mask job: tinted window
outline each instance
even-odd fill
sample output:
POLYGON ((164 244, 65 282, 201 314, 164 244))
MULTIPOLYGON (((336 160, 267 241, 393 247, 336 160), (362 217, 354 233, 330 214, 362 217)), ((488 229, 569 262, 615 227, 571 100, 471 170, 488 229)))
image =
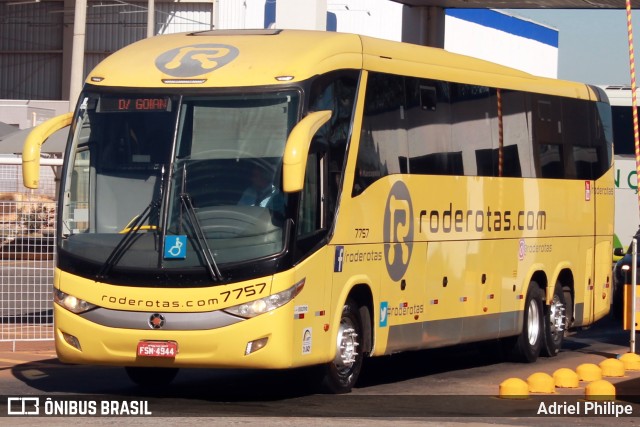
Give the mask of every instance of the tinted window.
POLYGON ((560 179, 596 179, 610 166, 611 148, 607 133, 612 131, 605 102, 601 107, 589 101, 576 99, 425 79, 370 73, 367 88, 363 124, 353 193, 358 194, 377 179, 392 173, 511 177, 536 177, 560 179))
POLYGON ((354 183, 353 194, 357 195, 378 179, 389 174, 408 172, 407 163, 407 136, 406 127, 404 77, 399 76, 371 73, 368 79, 365 98, 365 106, 354 183))

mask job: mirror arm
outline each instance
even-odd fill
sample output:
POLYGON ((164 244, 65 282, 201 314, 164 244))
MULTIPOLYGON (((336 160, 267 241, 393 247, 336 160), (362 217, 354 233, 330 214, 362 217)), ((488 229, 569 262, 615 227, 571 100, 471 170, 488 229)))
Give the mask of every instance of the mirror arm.
POLYGON ((40 156, 42 144, 55 132, 65 127, 70 125, 72 121, 73 113, 70 112, 65 114, 58 116, 48 120, 34 128, 29 134, 26 139, 23 147, 22 158, 23 180, 24 186, 31 189, 35 189, 39 187, 40 170, 40 156))
POLYGON ((333 111, 327 110, 311 112, 295 126, 287 139, 283 159, 283 188, 284 192, 294 192, 299 191, 303 188, 304 182, 304 176, 308 154, 312 138, 321 126, 325 124, 331 117, 333 111))

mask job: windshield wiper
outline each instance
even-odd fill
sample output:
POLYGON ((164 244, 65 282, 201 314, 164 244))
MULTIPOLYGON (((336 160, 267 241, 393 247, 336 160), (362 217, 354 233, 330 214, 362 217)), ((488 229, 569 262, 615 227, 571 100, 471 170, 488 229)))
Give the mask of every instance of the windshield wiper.
POLYGON ((111 270, 120 260, 124 254, 131 246, 136 235, 142 227, 145 222, 151 215, 153 211, 159 208, 161 201, 160 199, 154 199, 145 209, 142 213, 135 218, 127 227, 126 231, 122 239, 118 243, 107 258, 101 269, 96 276, 97 280, 102 280, 106 278, 111 270))
POLYGON ((182 192, 179 197, 194 231, 201 252, 206 262, 208 271, 213 281, 222 281, 222 276, 212 253, 201 225, 197 217, 190 195, 186 192, 182 192))

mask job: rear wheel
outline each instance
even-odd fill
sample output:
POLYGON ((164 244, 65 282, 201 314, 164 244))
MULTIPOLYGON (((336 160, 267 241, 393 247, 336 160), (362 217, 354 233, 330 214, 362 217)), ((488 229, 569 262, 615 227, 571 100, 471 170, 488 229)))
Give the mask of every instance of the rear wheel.
POLYGON ((144 367, 126 367, 125 370, 130 379, 136 384, 143 387, 153 387, 167 385, 171 383, 178 373, 178 368, 166 368, 144 367))
POLYGON ((336 338, 337 344, 336 354, 334 360, 325 366, 325 371, 322 385, 325 390, 332 393, 348 393, 356 383, 362 367, 363 357, 363 333, 362 320, 359 314, 358 307, 353 300, 349 299, 344 305, 336 338))
POLYGON ((568 323, 567 312, 567 305, 565 299, 565 294, 560 283, 556 283, 552 299, 549 305, 546 309, 544 317, 544 339, 543 354, 547 356, 554 356, 558 354, 563 342, 568 323))
POLYGON ((536 361, 539 355, 544 341, 543 298, 543 293, 539 286, 536 282, 532 281, 529 285, 525 301, 523 325, 522 333, 517 338, 511 353, 512 358, 517 361, 530 363, 536 361))

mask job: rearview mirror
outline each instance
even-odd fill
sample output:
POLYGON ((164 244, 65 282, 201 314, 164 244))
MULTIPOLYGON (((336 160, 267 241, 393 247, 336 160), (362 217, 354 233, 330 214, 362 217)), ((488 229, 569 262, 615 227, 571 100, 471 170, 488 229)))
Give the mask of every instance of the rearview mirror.
POLYGON ((39 185, 40 169, 40 156, 42 144, 55 132, 71 124, 74 113, 70 112, 48 120, 34 128, 29 134, 26 139, 23 147, 22 160, 23 182, 25 187, 32 189, 36 189, 39 185))
POLYGON ((305 171, 310 145, 313 137, 320 127, 326 123, 330 118, 332 113, 329 109, 310 113, 295 126, 287 139, 284 152, 283 161, 283 191, 287 193, 303 190, 305 171))

